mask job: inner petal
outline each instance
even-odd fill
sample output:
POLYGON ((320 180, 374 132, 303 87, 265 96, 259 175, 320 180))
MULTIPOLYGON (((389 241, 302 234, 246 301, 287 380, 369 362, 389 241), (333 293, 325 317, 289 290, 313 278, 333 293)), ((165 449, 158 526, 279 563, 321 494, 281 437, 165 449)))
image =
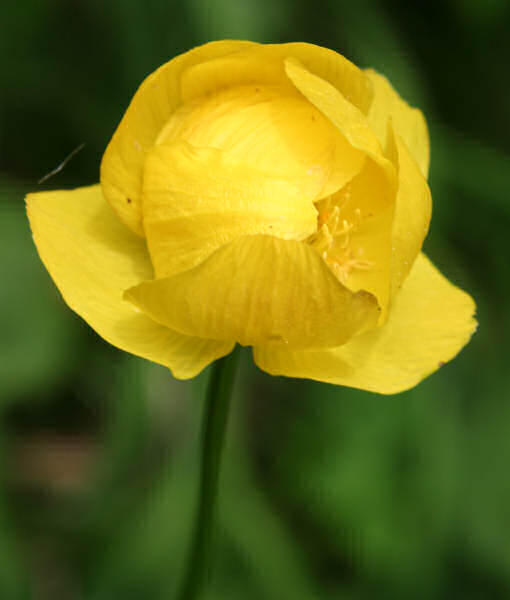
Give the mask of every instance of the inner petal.
POLYGON ((219 149, 239 161, 271 175, 290 179, 300 187, 303 194, 313 201, 337 191, 357 174, 364 164, 365 154, 351 146, 344 137, 319 110, 304 98, 300 92, 281 85, 250 84, 232 87, 186 103, 171 117, 157 139, 156 144, 167 144, 179 140, 185 141, 196 147, 206 147, 219 149))
POLYGON ((148 156, 144 177, 143 200, 144 227, 156 277, 164 277, 189 269, 205 260, 216 249, 240 236, 264 234, 283 239, 304 240, 317 229, 317 211, 311 199, 304 195, 301 187, 291 180, 266 174, 252 166, 237 162, 220 150, 212 148, 197 148, 183 141, 170 144, 156 146, 148 156))

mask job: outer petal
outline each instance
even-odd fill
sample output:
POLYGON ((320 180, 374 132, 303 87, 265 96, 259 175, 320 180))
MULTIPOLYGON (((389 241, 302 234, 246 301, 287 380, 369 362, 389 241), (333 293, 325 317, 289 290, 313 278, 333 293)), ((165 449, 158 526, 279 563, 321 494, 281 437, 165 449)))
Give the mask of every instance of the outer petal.
POLYGON ((255 83, 279 83, 286 81, 283 60, 289 57, 295 58, 314 74, 330 83, 364 114, 368 113, 374 94, 373 87, 364 72, 343 56, 329 49, 307 43, 296 42, 283 44, 255 45, 248 46, 235 54, 216 57, 188 68, 183 74, 181 83, 183 100, 195 98, 204 94, 213 92, 226 86, 255 83))
POLYGON ((399 135, 394 133, 391 127, 388 136, 388 153, 393 159, 398 169, 399 185, 398 189, 392 230, 391 255, 391 296, 397 293, 400 287, 410 272, 416 258, 419 254, 430 223, 432 207, 432 200, 428 185, 417 164, 410 154, 405 143, 399 135))
POLYGON ((152 268, 145 243, 120 223, 104 199, 99 185, 68 191, 43 192, 27 195, 27 210, 35 242, 40 256, 68 305, 91 325, 105 340, 124 350, 169 367, 177 378, 193 377, 212 361, 230 352, 234 344, 185 336, 160 325, 138 311, 122 298, 123 291, 139 282, 152 276, 152 268))
POLYGON ((136 93, 104 154, 101 166, 101 185, 105 196, 124 223, 139 235, 143 235, 141 212, 142 171, 146 153, 152 148, 159 132, 172 113, 181 102, 180 79, 185 69, 204 61, 255 46, 252 42, 232 41, 219 41, 203 45, 177 57, 165 64, 145 79, 136 93))
POLYGON ((157 146, 148 158, 144 180, 144 227, 157 278, 161 278, 194 267, 222 245, 244 235, 270 234, 283 239, 303 239, 315 231, 317 226, 317 212, 310 197, 305 195, 298 184, 282 178, 270 177, 250 166, 233 162, 220 151, 212 148, 194 148, 183 142, 167 146, 157 146))
POLYGON ((228 87, 244 85, 259 85, 276 84, 280 86, 288 84, 280 55, 272 50, 268 45, 253 44, 236 53, 216 57, 194 65, 184 71, 181 78, 181 94, 183 102, 187 102, 196 98, 212 94, 228 87))
POLYGON ((210 258, 193 269, 168 278, 145 282, 127 292, 126 297, 155 320, 185 333, 218 339, 234 339, 244 345, 249 345, 272 342, 290 347, 318 347, 344 343, 354 334, 375 325, 379 313, 374 297, 365 292, 353 294, 339 283, 316 252, 307 244, 294 241, 286 241, 268 236, 250 236, 240 238, 216 251, 210 258))
POLYGON ((386 324, 382 327, 354 338, 342 347, 319 351, 292 351, 282 348, 260 347, 254 348, 254 359, 260 368, 272 374, 307 378, 388 394, 400 392, 412 387, 454 357, 468 341, 477 326, 473 316, 475 306, 471 297, 444 278, 422 253, 416 261, 412 271, 396 300, 386 324))
POLYGON ((329 49, 308 43, 295 42, 278 45, 271 45, 270 48, 276 49, 282 56, 295 58, 308 70, 317 76, 333 85, 344 97, 364 114, 367 114, 373 98, 373 90, 362 71, 350 61, 338 53, 329 49))
POLYGON ((428 175, 430 150, 429 136, 426 121, 421 111, 408 105, 397 93, 386 78, 369 68, 365 73, 374 86, 374 98, 368 114, 369 123, 376 134, 383 148, 387 149, 388 139, 388 122, 391 117, 395 131, 401 136, 420 168, 421 172, 426 179, 428 175))

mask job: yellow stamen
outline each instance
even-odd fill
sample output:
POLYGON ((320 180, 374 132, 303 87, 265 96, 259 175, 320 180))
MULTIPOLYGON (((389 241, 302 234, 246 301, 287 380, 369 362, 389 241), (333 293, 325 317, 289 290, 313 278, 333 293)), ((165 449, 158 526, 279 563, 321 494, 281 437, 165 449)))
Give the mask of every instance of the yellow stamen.
POLYGON ((352 270, 369 270, 373 265, 371 261, 362 260, 363 248, 358 248, 356 252, 351 248, 351 236, 359 227, 363 219, 360 208, 356 209, 351 219, 341 218, 341 209, 340 205, 331 206, 333 200, 329 197, 322 203, 318 217, 318 231, 308 238, 308 242, 322 257, 336 276, 345 285, 352 270))

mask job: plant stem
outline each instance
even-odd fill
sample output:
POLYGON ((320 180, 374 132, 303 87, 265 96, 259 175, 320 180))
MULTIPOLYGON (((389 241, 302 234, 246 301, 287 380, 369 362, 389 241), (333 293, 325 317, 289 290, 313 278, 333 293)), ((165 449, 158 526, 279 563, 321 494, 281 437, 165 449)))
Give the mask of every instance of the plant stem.
POLYGON ((203 416, 202 447, 199 503, 192 545, 180 594, 178 600, 198 600, 209 577, 211 561, 211 545, 221 459, 232 391, 240 353, 240 349, 236 346, 231 354, 215 362, 212 367, 206 395, 206 403, 203 416))

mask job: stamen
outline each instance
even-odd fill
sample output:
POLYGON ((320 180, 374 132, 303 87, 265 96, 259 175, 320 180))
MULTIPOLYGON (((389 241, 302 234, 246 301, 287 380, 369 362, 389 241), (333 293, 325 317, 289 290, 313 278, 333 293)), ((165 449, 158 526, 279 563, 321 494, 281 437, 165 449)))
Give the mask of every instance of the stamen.
MULTIPOLYGON (((335 275, 345 285, 352 270, 368 270, 373 267, 373 263, 362 259, 363 249, 359 248, 356 252, 351 248, 351 236, 361 225, 363 218, 361 210, 357 208, 350 219, 341 218, 341 208, 338 204, 331 206, 333 198, 329 197, 321 202, 320 211, 318 217, 318 231, 308 238, 308 244, 312 245, 330 267, 335 275)), ((342 204, 345 204, 346 197, 351 194, 346 190, 342 196, 342 204)))

